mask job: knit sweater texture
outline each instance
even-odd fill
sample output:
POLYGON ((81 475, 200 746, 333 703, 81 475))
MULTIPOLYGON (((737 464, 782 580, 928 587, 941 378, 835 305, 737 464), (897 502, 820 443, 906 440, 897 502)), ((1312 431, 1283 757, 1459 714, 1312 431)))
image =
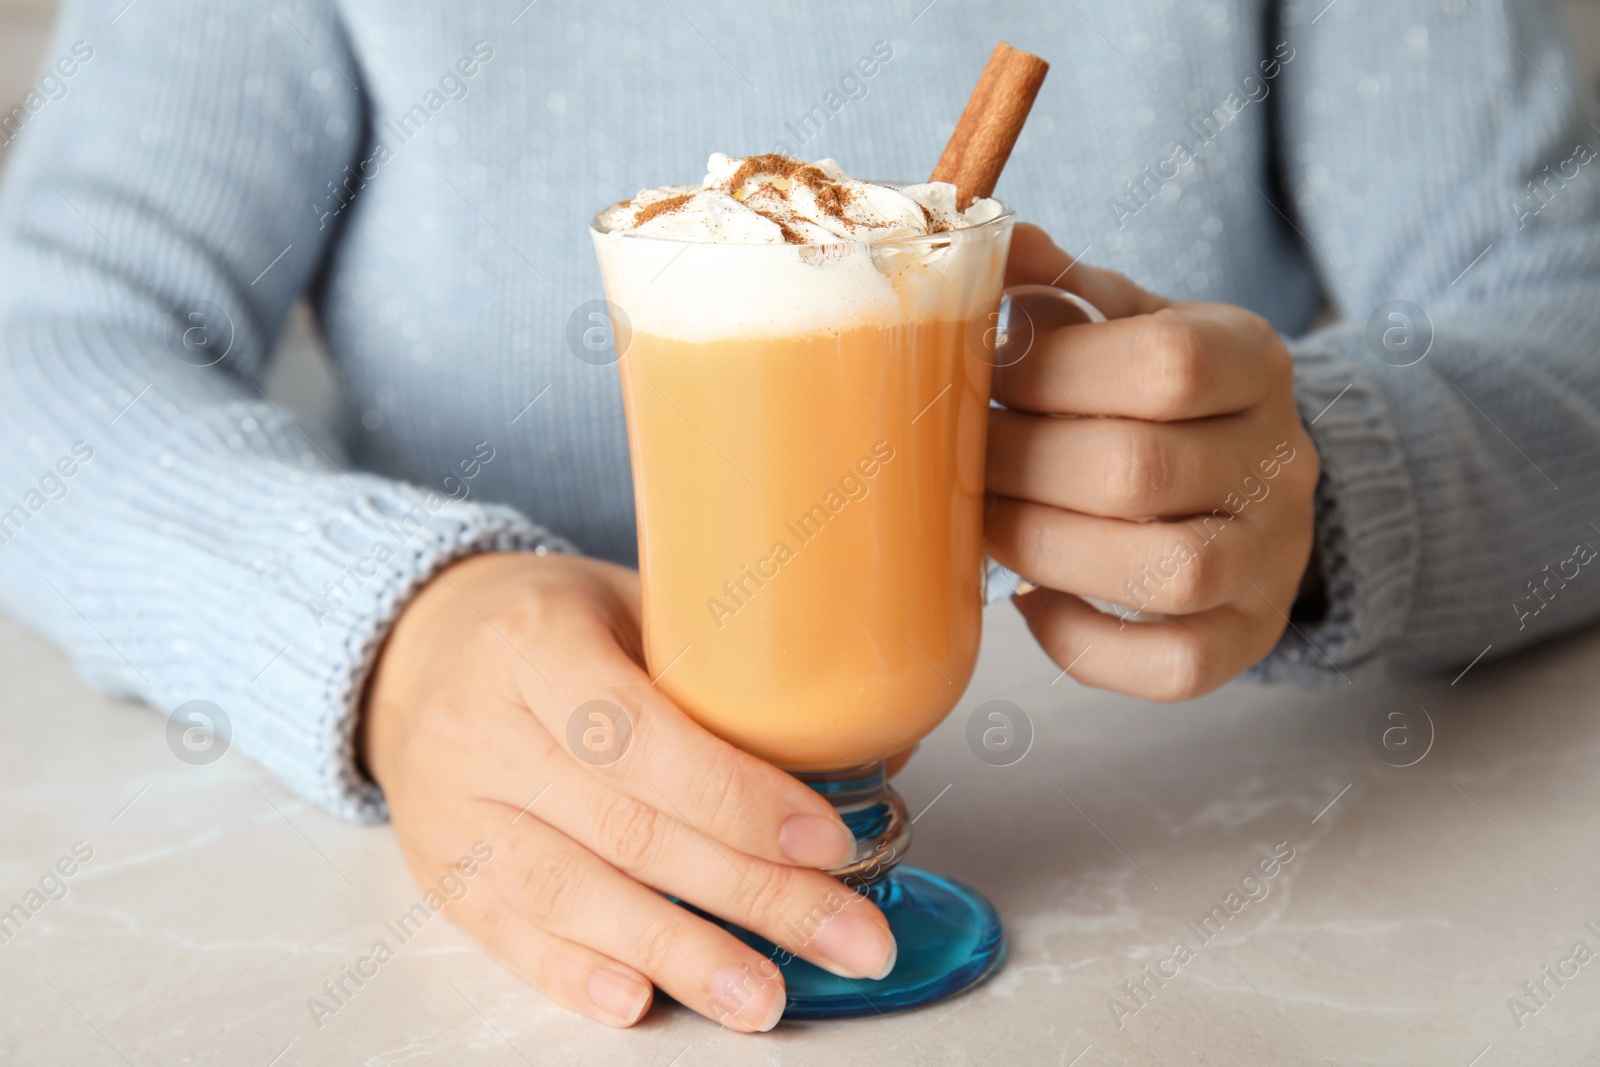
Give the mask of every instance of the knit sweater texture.
POLYGON ((454 3, 411 0, 67 0, 35 94, 0 130, 15 141, 0 190, 0 604, 65 647, 86 679, 169 712, 194 699, 223 708, 237 744, 310 799, 351 817, 381 817, 382 797, 352 759, 360 692, 385 634, 416 589, 448 562, 475 551, 563 548, 632 563, 636 526, 617 373, 570 342, 584 305, 602 296, 587 227, 593 212, 646 186, 697 180, 711 150, 830 156, 863 177, 922 180, 996 39, 1048 57, 1054 66, 998 190, 1067 249, 1172 298, 1231 302, 1260 312, 1291 342, 1301 409, 1323 460, 1316 524, 1329 610, 1289 629, 1254 678, 1358 685, 1381 671, 1449 671, 1571 629, 1600 614, 1592 547, 1600 544, 1600 125, 1552 3, 1541 0, 1164 0, 816 2, 768 6, 722 0, 454 3), (340 412, 326 426, 292 415, 262 387, 285 318, 300 298, 311 304, 340 384, 340 412))

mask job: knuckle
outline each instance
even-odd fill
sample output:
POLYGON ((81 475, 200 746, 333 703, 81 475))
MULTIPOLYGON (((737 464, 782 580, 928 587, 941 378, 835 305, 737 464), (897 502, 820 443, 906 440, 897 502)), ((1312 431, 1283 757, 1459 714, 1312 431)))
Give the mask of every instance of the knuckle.
POLYGON ((1280 488, 1292 502, 1309 506, 1314 496, 1314 491, 1320 477, 1313 459, 1302 463, 1291 464, 1284 467, 1278 480, 1280 488))
POLYGON ((1105 448, 1101 482, 1102 492, 1111 510, 1118 515, 1134 517, 1148 514, 1153 509, 1160 486, 1164 484, 1168 458, 1157 436, 1135 425, 1124 434, 1124 442, 1117 447, 1105 448))
POLYGON ((488 638, 503 644, 503 634, 509 635, 520 648, 528 642, 547 639, 550 634, 594 612, 594 598, 585 590, 569 584, 540 586, 529 595, 517 598, 482 622, 488 638))
POLYGON ((1019 509, 1016 520, 1016 539, 1023 568, 1042 568, 1056 556, 1056 540, 1051 525, 1046 519, 1046 513, 1043 509, 1032 506, 1025 506, 1019 509))
POLYGON ((1263 316, 1247 309, 1233 307, 1233 312, 1239 316, 1237 330, 1249 340, 1254 350, 1262 354, 1263 364, 1269 373, 1276 377, 1291 379, 1294 366, 1293 359, 1282 339, 1270 322, 1263 316))
POLYGON ((1195 324, 1180 311, 1168 308, 1156 311, 1150 317, 1148 346, 1152 363, 1151 386, 1158 417, 1178 418, 1191 410, 1202 395, 1207 383, 1205 354, 1203 340, 1195 324))
POLYGON ((1288 392, 1291 399, 1293 395, 1295 363, 1292 355, 1276 334, 1271 332, 1271 326, 1263 322, 1263 328, 1272 335, 1264 342, 1267 354, 1264 360, 1269 381, 1275 386, 1288 392))
POLYGON ((1154 698, 1163 702, 1179 702, 1193 699, 1210 691, 1214 686, 1210 682, 1209 658, 1200 640, 1185 636, 1174 639, 1166 649, 1157 679, 1157 686, 1154 698))
POLYGON ((626 794, 618 793, 601 802, 596 814, 599 843, 606 859, 625 871, 634 872, 646 866, 652 857, 661 828, 661 815, 656 809, 626 794))
POLYGON ((1229 332, 1251 342, 1256 350, 1264 352, 1273 345, 1277 337, 1276 331, 1262 315, 1247 308, 1231 304, 1209 304, 1207 308, 1217 314, 1222 324, 1228 328, 1229 332))
POLYGON ((1219 553, 1215 550, 1207 551, 1208 546, 1202 545, 1197 548, 1191 545, 1187 554, 1181 555, 1183 560, 1170 580, 1165 599, 1171 611, 1177 614, 1193 614, 1208 607, 1219 583, 1219 553))
POLYGON ((521 885, 525 898, 525 905, 538 925, 548 926, 564 918, 582 898, 584 875, 583 857, 578 852, 567 849, 557 849, 533 858, 522 874, 521 885))
POLYGON ((1269 443, 1262 454, 1270 457, 1260 461, 1249 473, 1264 484, 1270 484, 1273 494, 1282 494, 1293 503, 1309 505, 1321 475, 1320 457, 1309 438, 1298 425, 1284 432, 1282 436, 1275 434, 1266 439, 1269 443))
POLYGON ((685 926, 680 912, 674 907, 669 913, 650 919, 638 931, 633 939, 636 966, 646 974, 654 977, 668 972, 674 960, 682 956, 682 946, 685 939, 685 926))
POLYGON ((1291 462, 1285 465, 1293 479, 1292 484, 1301 491, 1308 494, 1316 488, 1322 472, 1321 456, 1307 435, 1302 434, 1292 443, 1296 450, 1296 458, 1300 462, 1291 462))
POLYGON ((792 903, 796 870, 782 865, 759 861, 750 864, 744 869, 735 889, 735 903, 743 917, 756 925, 777 925, 772 920, 785 910, 785 902, 792 903))
POLYGON ((693 822, 713 838, 724 840, 744 824, 759 803, 751 784, 745 755, 729 746, 715 745, 703 772, 694 776, 688 811, 693 822))

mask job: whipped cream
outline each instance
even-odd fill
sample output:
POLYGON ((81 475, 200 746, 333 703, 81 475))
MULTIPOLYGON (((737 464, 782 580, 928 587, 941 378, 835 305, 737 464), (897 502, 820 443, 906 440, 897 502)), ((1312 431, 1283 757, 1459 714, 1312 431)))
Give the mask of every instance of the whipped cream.
POLYGON ((824 159, 811 163, 778 154, 737 157, 712 153, 701 186, 666 186, 649 189, 602 212, 597 221, 600 229, 696 243, 822 245, 843 242, 873 243, 943 233, 991 221, 1003 212, 999 202, 980 198, 964 211, 957 210, 957 186, 943 181, 896 187, 850 178, 834 159, 824 159))
POLYGON ((898 187, 849 179, 833 159, 809 163, 774 154, 739 158, 714 153, 702 185, 653 188, 601 212, 591 229, 608 298, 634 331, 690 342, 792 336, 872 325, 894 328, 928 320, 968 321, 993 311, 999 297, 1011 226, 986 225, 1008 213, 999 200, 979 200, 964 212, 956 210, 956 186, 944 182, 898 187))

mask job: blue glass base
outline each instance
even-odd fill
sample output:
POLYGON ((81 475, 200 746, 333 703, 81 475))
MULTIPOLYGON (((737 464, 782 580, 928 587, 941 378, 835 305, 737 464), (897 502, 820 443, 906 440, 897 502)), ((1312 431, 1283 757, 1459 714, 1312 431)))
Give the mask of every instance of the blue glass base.
POLYGON ((733 926, 724 924, 735 936, 777 962, 786 983, 787 1005, 782 1018, 793 1020, 835 1019, 885 1014, 943 1000, 984 980, 1000 968, 1007 951, 999 917, 986 898, 959 882, 913 868, 895 867, 862 891, 884 913, 896 940, 898 955, 892 972, 880 981, 839 978, 781 950, 764 939, 733 926))

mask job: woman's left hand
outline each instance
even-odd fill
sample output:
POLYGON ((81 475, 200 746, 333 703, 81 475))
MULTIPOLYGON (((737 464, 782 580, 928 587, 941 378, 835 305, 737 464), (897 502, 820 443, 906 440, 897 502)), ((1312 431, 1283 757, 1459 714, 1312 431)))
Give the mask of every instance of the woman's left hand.
POLYGON ((1319 460, 1296 406, 1291 355, 1267 321, 1231 305, 1171 302, 1146 292, 1122 276, 1076 263, 1035 226, 1018 225, 1007 268, 1007 285, 1050 284, 1073 291, 1099 307, 1111 321, 1088 325, 1052 300, 1021 296, 1014 302, 1011 341, 997 356, 992 395, 1006 408, 990 411, 986 535, 991 555, 1041 587, 1015 601, 1046 653, 1080 682, 1168 702, 1212 691, 1265 656, 1280 638, 1308 568, 1319 460), (1090 607, 1080 596, 1114 601, 1160 619, 1134 623, 1090 607), (1022 311, 1034 327, 1017 326, 1022 311))

